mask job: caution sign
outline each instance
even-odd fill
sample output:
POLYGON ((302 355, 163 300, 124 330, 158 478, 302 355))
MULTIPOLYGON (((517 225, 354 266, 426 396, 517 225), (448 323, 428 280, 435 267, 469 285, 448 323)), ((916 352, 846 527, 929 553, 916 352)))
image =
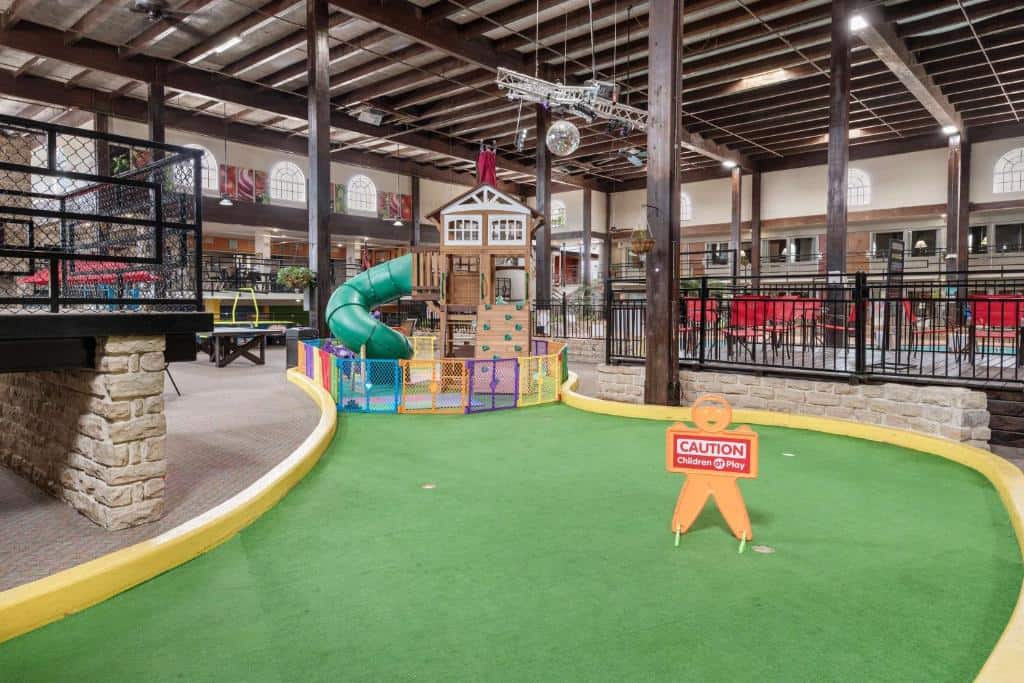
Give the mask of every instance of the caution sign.
POLYGON ((691 428, 681 423, 669 427, 666 434, 666 462, 668 472, 686 473, 687 477, 680 492, 670 530, 674 533, 684 533, 691 527, 703 508, 709 496, 713 496, 732 533, 738 538, 752 540, 753 534, 745 504, 736 480, 742 478, 753 478, 757 476, 758 454, 758 435, 746 425, 727 431, 732 416, 732 408, 721 395, 706 395, 699 398, 691 408, 691 416, 697 428, 691 428))

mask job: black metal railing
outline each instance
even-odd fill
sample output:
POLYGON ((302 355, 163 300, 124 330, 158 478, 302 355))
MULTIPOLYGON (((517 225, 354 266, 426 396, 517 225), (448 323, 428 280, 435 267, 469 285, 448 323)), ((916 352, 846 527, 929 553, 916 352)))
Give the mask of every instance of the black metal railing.
MULTIPOLYGON (((788 374, 894 379, 967 385, 995 386, 1024 384, 1024 272, 996 272, 973 272, 967 280, 962 273, 933 273, 929 279, 895 282, 861 273, 834 277, 828 282, 820 278, 756 285, 744 280, 703 279, 680 290, 678 330, 678 356, 681 367, 732 368, 773 371, 788 374)), ((610 363, 639 363, 645 359, 647 302, 631 290, 620 293, 634 298, 616 298, 615 282, 608 283, 606 361, 610 363)))
POLYGON ((605 306, 601 304, 572 300, 564 294, 560 299, 545 301, 533 301, 531 309, 531 327, 536 335, 544 336, 583 339, 599 339, 605 337, 605 306))
POLYGON ((56 312, 69 309, 82 312, 187 311, 202 310, 201 151, 0 115, 0 243, 0 313, 56 312))

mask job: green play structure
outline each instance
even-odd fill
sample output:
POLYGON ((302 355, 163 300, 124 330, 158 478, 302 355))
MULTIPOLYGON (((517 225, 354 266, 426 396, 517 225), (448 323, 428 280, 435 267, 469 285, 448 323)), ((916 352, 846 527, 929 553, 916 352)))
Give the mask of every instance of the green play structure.
POLYGON ((332 293, 327 305, 326 315, 330 332, 348 348, 357 352, 365 346, 366 357, 375 358, 407 359, 413 356, 413 347, 405 336, 386 325, 371 314, 372 309, 412 293, 412 253, 374 266, 344 283, 332 293))

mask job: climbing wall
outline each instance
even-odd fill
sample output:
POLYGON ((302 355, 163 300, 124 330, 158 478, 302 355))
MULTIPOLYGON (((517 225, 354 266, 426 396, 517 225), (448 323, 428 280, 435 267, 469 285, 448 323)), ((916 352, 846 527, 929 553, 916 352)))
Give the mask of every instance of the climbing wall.
POLYGON ((487 359, 508 358, 530 354, 529 311, 528 305, 523 303, 485 304, 479 306, 477 310, 476 345, 475 354, 477 358, 487 359))

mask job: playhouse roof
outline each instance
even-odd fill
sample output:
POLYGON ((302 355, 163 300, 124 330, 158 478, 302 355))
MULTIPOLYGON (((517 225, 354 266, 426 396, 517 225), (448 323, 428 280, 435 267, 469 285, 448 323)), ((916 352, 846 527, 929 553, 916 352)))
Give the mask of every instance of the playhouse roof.
POLYGON ((536 217, 542 216, 539 212, 509 195, 487 184, 480 184, 427 215, 427 219, 436 219, 443 213, 466 210, 502 210, 519 213, 528 213, 536 217))

